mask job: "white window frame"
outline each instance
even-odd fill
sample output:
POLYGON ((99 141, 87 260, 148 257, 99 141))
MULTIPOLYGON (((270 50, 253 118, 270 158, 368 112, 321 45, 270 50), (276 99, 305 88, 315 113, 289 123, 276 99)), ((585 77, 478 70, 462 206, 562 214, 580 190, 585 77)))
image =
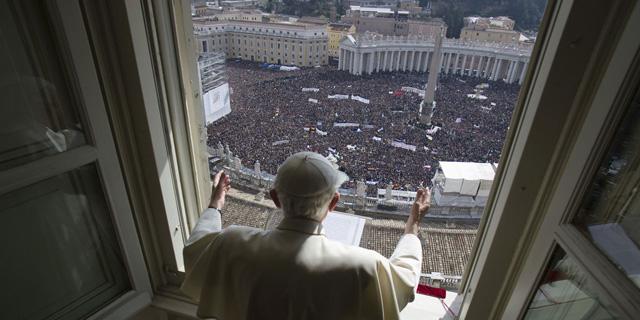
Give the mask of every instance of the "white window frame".
MULTIPOLYGON (((530 253, 532 239, 540 235, 541 209, 551 199, 539 191, 556 181, 553 175, 564 170, 561 156, 569 135, 564 129, 575 104, 583 103, 589 92, 580 80, 583 75, 594 76, 594 61, 602 62, 602 53, 597 50, 592 59, 575 61, 567 60, 571 50, 591 47, 597 39, 572 38, 580 33, 566 26, 567 21, 588 23, 575 0, 550 0, 539 36, 545 40, 536 45, 523 87, 512 121, 512 131, 509 135, 490 198, 464 282, 461 318, 476 319, 500 318, 512 309, 522 313, 525 299, 521 299, 519 304, 508 305, 515 287, 531 289, 536 283, 534 278, 519 279, 530 253), (550 80, 564 79, 580 92, 564 92, 550 80), (585 71, 575 74, 559 74, 558 63, 569 70, 582 67, 585 71), (521 216, 507 214, 525 208, 521 216), (566 103, 556 111, 554 103, 566 103), (561 141, 560 145, 550 145, 547 141, 561 141)), ((196 307, 176 290, 182 276, 178 272, 180 238, 184 239, 207 200, 209 189, 207 161, 201 150, 205 134, 200 107, 195 49, 196 42, 191 30, 190 1, 174 0, 169 3, 151 0, 139 0, 118 4, 134 43, 132 50, 136 60, 134 74, 141 89, 148 128, 137 129, 150 132, 156 177, 145 175, 161 192, 154 194, 162 198, 162 209, 137 214, 147 257, 151 272, 156 293, 153 304, 157 307, 187 316, 194 316, 196 307), (153 114, 153 105, 162 109, 159 115, 153 114), (157 170, 170 163, 168 172, 157 170), (172 233, 177 228, 183 232, 172 233)), ((599 34, 620 30, 620 25, 610 24, 605 26, 599 34)), ((607 13, 620 9, 622 0, 609 5, 607 13)), ((148 196, 132 202, 150 203, 154 200, 148 196)), ((128 150, 135 157, 136 152, 128 150)))
POLYGON ((64 50, 63 55, 72 79, 71 88, 79 97, 79 112, 82 116, 85 136, 87 141, 85 145, 57 154, 38 159, 0 172, 0 193, 4 193, 56 176, 66 173, 85 165, 94 164, 100 179, 98 183, 104 192, 106 202, 114 222, 115 234, 121 249, 131 287, 131 289, 92 315, 87 319, 120 318, 130 317, 150 303, 153 292, 130 204, 129 199, 113 138, 113 133, 96 67, 85 26, 83 13, 78 1, 57 0, 46 3, 45 9, 50 16, 54 24, 51 34, 64 50))
POLYGON ((106 100, 120 159, 139 231, 150 278, 156 293, 167 287, 174 291, 182 280, 179 270, 183 269, 182 249, 191 227, 206 204, 209 191, 209 179, 206 154, 194 146, 198 143, 204 143, 202 127, 190 125, 198 121, 187 118, 192 116, 185 107, 189 89, 184 88, 182 78, 173 69, 178 70, 176 57, 161 56, 159 52, 170 53, 172 48, 161 48, 154 35, 171 38, 174 34, 162 29, 157 30, 150 10, 168 3, 161 1, 122 1, 88 2, 84 4, 86 22, 90 30, 94 56, 98 64, 106 100), (200 173, 201 168, 206 168, 206 173, 200 173))
POLYGON ((106 197, 113 215, 118 237, 133 289, 90 318, 99 318, 108 313, 116 313, 126 315, 132 315, 148 304, 153 294, 142 253, 141 247, 123 179, 122 171, 117 160, 117 155, 107 114, 94 62, 92 58, 86 31, 83 24, 83 19, 79 3, 62 0, 57 0, 54 6, 58 9, 64 31, 64 37, 69 42, 70 56, 77 79, 81 87, 79 91, 82 96, 89 126, 92 130, 95 147, 93 151, 96 157, 97 167, 101 177, 106 197))
MULTIPOLYGON (((487 221, 464 288, 465 296, 460 315, 465 319, 518 319, 523 317, 553 250, 558 243, 571 257, 575 257, 592 280, 613 270, 597 254, 596 248, 571 226, 558 224, 570 217, 580 190, 584 191, 585 180, 593 166, 599 164, 593 154, 606 148, 601 143, 608 133, 599 130, 604 126, 611 130, 608 115, 626 106, 619 105, 618 94, 629 95, 623 83, 631 79, 627 72, 638 62, 638 2, 595 2, 587 4, 577 1, 550 1, 546 19, 553 23, 552 28, 541 31, 545 46, 531 55, 536 67, 528 72, 523 88, 529 88, 528 92, 521 92, 520 101, 524 106, 522 119, 510 150, 504 151, 488 212, 487 221), (554 83, 553 79, 564 79, 562 83, 554 83), (630 14, 630 25, 625 25, 630 14)), ((618 271, 596 281, 605 296, 621 299, 614 304, 624 318, 638 313, 637 288, 630 288, 628 279, 624 281, 618 271), (611 280, 613 284, 602 285, 603 279, 611 280)))
POLYGON ((566 167, 559 176, 546 208, 542 211, 544 216, 519 275, 505 309, 504 317, 509 318, 522 317, 546 267, 553 250, 560 246, 575 261, 589 281, 602 295, 598 297, 615 307, 620 316, 627 319, 635 319, 640 312, 640 289, 636 286, 608 260, 606 256, 570 222, 575 216, 588 191, 594 176, 608 150, 622 117, 640 92, 640 39, 637 33, 640 28, 640 3, 636 2, 630 9, 629 21, 620 37, 598 82, 588 94, 590 98, 585 103, 583 120, 575 128, 575 139, 566 155, 566 163, 571 164, 566 167))

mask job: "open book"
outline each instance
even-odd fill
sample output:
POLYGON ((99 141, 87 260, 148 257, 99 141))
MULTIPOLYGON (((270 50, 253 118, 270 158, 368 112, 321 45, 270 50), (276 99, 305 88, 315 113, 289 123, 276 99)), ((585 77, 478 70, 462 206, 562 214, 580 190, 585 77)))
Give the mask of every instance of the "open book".
POLYGON ((340 213, 331 211, 323 223, 324 231, 327 237, 327 238, 349 245, 359 246, 363 231, 366 219, 358 216, 340 213))

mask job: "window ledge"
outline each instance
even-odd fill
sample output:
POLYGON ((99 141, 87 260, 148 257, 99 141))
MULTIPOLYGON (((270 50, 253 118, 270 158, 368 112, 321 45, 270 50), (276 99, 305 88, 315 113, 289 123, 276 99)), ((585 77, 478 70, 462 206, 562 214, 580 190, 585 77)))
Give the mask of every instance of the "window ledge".
POLYGON ((462 301, 462 296, 455 292, 447 291, 446 298, 442 299, 444 303, 440 299, 420 294, 415 294, 415 300, 407 305, 404 310, 400 314, 402 320, 441 320, 456 319, 452 313, 457 315, 462 301))
MULTIPOLYGON (((416 293, 415 300, 407 305, 400 315, 402 320, 442 320, 455 319, 451 312, 457 315, 462 301, 462 296, 453 291, 447 291, 446 299, 443 299, 444 305, 440 299, 416 293)), ((170 294, 167 295, 156 295, 153 300, 152 305, 156 308, 160 309, 172 314, 197 319, 197 305, 193 303, 182 300, 170 294)))
POLYGON ((158 309, 160 309, 174 315, 177 315, 191 319, 197 319, 197 305, 193 303, 182 300, 175 297, 170 296, 156 295, 152 301, 152 306, 158 309))

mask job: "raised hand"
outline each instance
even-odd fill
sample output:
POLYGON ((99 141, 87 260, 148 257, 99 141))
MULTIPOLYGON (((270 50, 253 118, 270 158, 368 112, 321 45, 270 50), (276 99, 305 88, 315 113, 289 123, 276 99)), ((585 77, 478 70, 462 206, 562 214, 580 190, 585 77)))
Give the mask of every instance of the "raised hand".
POLYGON ((412 207, 410 215, 406 223, 405 228, 405 233, 410 234, 417 234, 418 230, 418 226, 421 220, 424 216, 430 207, 431 203, 431 193, 430 189, 424 189, 422 188, 417 191, 416 198, 412 207))
POLYGON ((213 182, 211 197, 209 207, 212 208, 222 209, 224 205, 225 201, 226 194, 230 188, 230 179, 222 169, 214 177, 212 182, 213 182))
POLYGON ((417 192, 416 198, 412 207, 411 215, 417 218, 421 219, 426 213, 430 207, 431 203, 431 192, 429 188, 423 189, 425 188, 420 188, 417 192))

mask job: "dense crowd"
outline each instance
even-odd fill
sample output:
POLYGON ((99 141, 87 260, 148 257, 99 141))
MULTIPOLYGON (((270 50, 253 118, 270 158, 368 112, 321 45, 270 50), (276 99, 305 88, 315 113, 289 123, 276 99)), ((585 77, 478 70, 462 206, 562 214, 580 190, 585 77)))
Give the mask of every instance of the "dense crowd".
POLYGON ((418 109, 422 99, 418 94, 399 91, 404 86, 424 89, 427 76, 423 73, 383 73, 371 75, 355 76, 331 67, 317 67, 288 72, 261 69, 258 64, 239 61, 228 61, 227 72, 231 89, 231 113, 208 126, 209 145, 226 144, 240 158, 245 166, 252 167, 256 160, 260 161, 262 170, 275 174, 277 167, 288 155, 300 151, 308 150, 335 156, 337 162, 352 179, 351 184, 360 179, 368 181, 369 185, 384 188, 391 181, 400 189, 412 190, 421 185, 428 185, 440 161, 498 162, 520 85, 492 81, 482 92, 486 100, 469 98, 478 85, 487 81, 479 78, 443 75, 439 80, 435 99, 437 103, 431 124, 442 129, 432 134, 427 132, 431 127, 423 127, 417 122, 418 109), (345 100, 327 99, 333 94, 356 95, 370 100, 369 104, 349 99, 345 100), (391 146, 392 142, 416 146, 416 151, 391 146), (334 123, 358 123, 360 127, 338 127, 334 123), (319 88, 319 92, 302 92, 302 88, 319 88), (309 102, 309 98, 318 100, 318 103, 309 102))

